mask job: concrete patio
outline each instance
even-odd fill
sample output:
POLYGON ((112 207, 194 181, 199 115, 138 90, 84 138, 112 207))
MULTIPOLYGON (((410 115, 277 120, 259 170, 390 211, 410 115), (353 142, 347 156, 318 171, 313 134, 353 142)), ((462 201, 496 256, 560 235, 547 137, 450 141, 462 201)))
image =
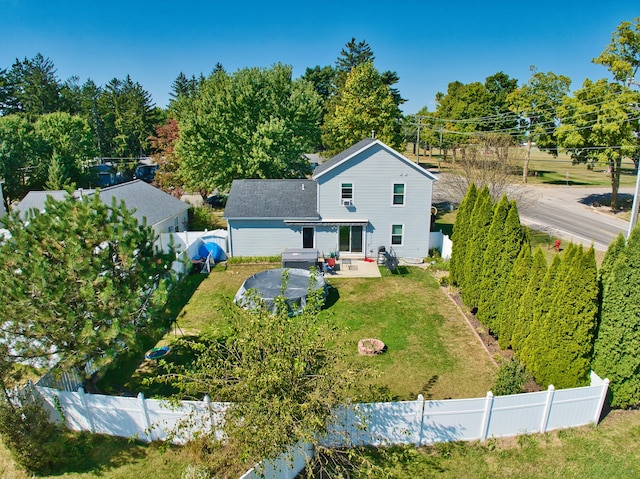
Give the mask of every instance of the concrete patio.
POLYGON ((378 266, 376 262, 369 262, 362 259, 341 258, 336 261, 336 267, 332 272, 324 273, 326 278, 334 277, 338 278, 345 277, 370 277, 368 278, 382 277, 378 266))

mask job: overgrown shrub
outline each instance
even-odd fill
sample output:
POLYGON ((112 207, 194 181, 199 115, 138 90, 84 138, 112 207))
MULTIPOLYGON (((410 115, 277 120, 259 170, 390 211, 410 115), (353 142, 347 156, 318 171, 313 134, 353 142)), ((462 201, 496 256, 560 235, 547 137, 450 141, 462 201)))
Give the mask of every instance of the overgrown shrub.
POLYGON ((498 369, 492 391, 494 395, 506 395, 517 394, 523 392, 523 387, 529 377, 524 366, 516 359, 511 359, 511 360, 503 362, 498 369))
POLYGON ((64 436, 62 428, 58 425, 49 422, 49 413, 44 410, 41 399, 26 402, 21 406, 17 406, 5 400, 0 403, 0 436, 16 462, 30 472, 35 473, 46 473, 52 471, 66 459, 67 455, 64 451, 64 436))

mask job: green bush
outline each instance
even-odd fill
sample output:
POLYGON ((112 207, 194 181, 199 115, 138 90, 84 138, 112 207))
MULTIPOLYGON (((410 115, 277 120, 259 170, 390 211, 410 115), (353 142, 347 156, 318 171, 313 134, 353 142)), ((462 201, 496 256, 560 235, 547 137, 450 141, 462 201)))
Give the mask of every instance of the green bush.
POLYGON ((277 255, 275 256, 244 256, 232 257, 228 258, 227 263, 230 264, 248 264, 271 263, 281 263, 281 256, 277 255))
POLYGON ((523 387, 527 380, 528 376, 523 365, 517 359, 511 359, 511 360, 503 362, 498 369, 492 391, 495 396, 517 394, 523 392, 523 387))
POLYGON ((30 472, 35 473, 45 473, 55 470, 66 459, 67 455, 64 451, 64 433, 61 427, 49 422, 49 414, 42 406, 42 400, 34 400, 19 406, 11 404, 5 400, 0 405, 0 436, 16 462, 30 472))

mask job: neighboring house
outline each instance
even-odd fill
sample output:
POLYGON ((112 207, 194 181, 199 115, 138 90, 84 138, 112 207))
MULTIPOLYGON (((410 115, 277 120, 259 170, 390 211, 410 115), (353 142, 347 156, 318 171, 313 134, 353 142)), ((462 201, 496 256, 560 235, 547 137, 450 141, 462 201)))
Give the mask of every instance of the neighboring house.
POLYGON ((432 174, 378 140, 370 138, 362 141, 323 163, 315 169, 311 180, 237 180, 233 182, 223 217, 227 220, 229 228, 229 247, 231 256, 277 255, 287 248, 314 248, 326 254, 337 251, 343 256, 360 257, 374 257, 382 245, 388 251, 392 248, 399 257, 424 257, 428 256, 432 191, 432 183, 436 179, 432 174))
MULTIPOLYGON (((123 201, 129 210, 134 210, 133 215, 141 225, 145 217, 147 225, 152 226, 156 234, 186 231, 188 224, 188 212, 190 205, 140 180, 136 180, 98 190, 75 190, 74 195, 77 199, 84 195, 90 196, 98 192, 102 202, 111 205, 114 197, 118 205, 123 201)), ((32 191, 18 204, 17 209, 24 218, 27 211, 33 208, 44 211, 45 200, 47 196, 51 196, 55 199, 60 200, 64 198, 65 191, 32 191)))

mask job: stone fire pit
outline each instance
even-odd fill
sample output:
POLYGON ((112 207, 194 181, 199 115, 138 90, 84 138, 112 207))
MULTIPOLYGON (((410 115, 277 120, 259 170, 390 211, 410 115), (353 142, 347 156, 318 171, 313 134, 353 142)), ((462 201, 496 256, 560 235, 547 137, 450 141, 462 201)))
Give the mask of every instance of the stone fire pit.
POLYGON ((358 351, 360 355, 368 356, 372 356, 377 355, 383 353, 386 349, 386 345, 382 341, 378 339, 369 338, 367 339, 363 339, 358 342, 358 351))

